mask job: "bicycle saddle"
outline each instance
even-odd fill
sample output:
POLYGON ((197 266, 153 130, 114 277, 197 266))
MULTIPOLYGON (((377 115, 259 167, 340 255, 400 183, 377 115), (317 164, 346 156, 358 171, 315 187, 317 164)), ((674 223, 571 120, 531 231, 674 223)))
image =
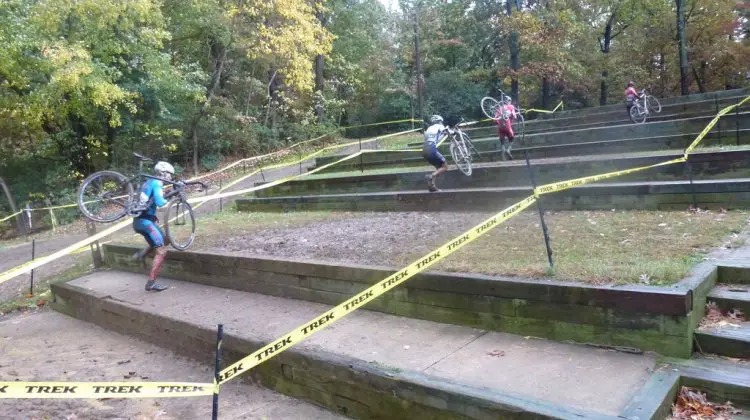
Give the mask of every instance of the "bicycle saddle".
POLYGON ((142 161, 148 162, 152 162, 153 160, 140 154, 133 152, 133 155, 137 158, 142 161))

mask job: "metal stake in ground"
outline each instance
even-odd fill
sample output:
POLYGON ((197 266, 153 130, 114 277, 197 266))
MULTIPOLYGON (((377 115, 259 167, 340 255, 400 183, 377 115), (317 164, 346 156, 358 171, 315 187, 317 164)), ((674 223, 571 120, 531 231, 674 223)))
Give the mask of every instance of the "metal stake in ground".
MULTIPOLYGON (((548 258, 550 268, 554 268, 554 265, 552 255, 552 251, 550 243, 550 239, 547 226, 544 217, 544 211, 541 205, 541 196, 536 201, 537 206, 541 222, 548 258)), ((524 154, 533 190, 536 190, 537 185, 534 172, 530 164, 530 161, 528 156, 528 152, 524 149, 524 154)))
MULTIPOLYGON (((719 137, 719 141, 721 144, 722 138, 722 130, 721 128, 722 122, 720 118, 718 122, 717 121, 717 126, 719 137)), ((719 113, 719 109, 718 98, 717 96, 715 99, 717 114, 719 113)))
POLYGON ((692 198, 693 204, 693 208, 697 210, 698 208, 697 201, 694 184, 693 181, 693 177, 692 166, 689 161, 686 161, 686 168, 688 172, 689 178, 690 187, 692 198))
POLYGON ((217 420, 218 418, 219 383, 220 369, 221 354, 221 350, 223 335, 223 324, 219 324, 217 332, 217 340, 215 358, 215 373, 214 377, 215 385, 213 396, 212 419, 217 420))
POLYGON ((266 182, 265 177, 263 172, 263 168, 261 166, 260 171, 260 173, 262 177, 263 182, 266 182))
POLYGON ((740 126, 739 119, 739 105, 740 101, 739 97, 736 101, 735 110, 736 134, 736 145, 738 146, 740 145, 739 126, 740 126))
MULTIPOLYGON (((32 269, 30 275, 30 282, 29 297, 33 296, 34 275, 34 269, 32 269)), ((35 239, 32 239, 32 244, 31 259, 32 263, 35 259, 35 239)))

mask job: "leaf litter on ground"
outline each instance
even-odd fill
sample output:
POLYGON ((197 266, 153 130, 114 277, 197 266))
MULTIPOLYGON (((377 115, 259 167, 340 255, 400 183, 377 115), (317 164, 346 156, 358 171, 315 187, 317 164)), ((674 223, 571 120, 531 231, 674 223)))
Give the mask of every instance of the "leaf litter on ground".
POLYGON ((719 420, 730 419, 729 415, 742 414, 742 410, 735 408, 729 400, 725 404, 719 405, 708 401, 706 394, 699 391, 693 388, 682 386, 679 394, 675 402, 672 406, 672 415, 669 419, 676 420, 696 420, 700 419, 711 420, 719 420))
POLYGON ((701 329, 708 329, 728 326, 738 328, 740 327, 739 323, 745 322, 745 318, 743 312, 738 309, 733 309, 724 314, 715 302, 709 301, 706 305, 706 314, 698 328, 701 329))

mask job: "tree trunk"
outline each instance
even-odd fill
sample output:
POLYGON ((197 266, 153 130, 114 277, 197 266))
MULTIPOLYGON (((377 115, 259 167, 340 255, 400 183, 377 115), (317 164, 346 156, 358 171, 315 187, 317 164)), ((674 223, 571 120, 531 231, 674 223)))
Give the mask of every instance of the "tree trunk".
POLYGON ((542 78, 542 108, 545 109, 549 109, 551 105, 550 102, 550 85, 549 80, 546 76, 542 78))
POLYGON ((419 27, 419 4, 416 5, 414 17, 414 29, 415 51, 416 88, 417 92, 417 114, 419 119, 424 119, 423 108, 423 81, 420 50, 419 27))
POLYGON ((705 87, 702 78, 698 73, 695 67, 696 66, 691 66, 692 71, 695 79, 698 85, 699 91, 701 93, 705 93, 705 87))
MULTIPOLYGON (((520 104, 519 97, 518 71, 520 67, 520 58, 518 36, 517 32, 511 32, 509 43, 510 51, 510 64, 513 71, 512 79, 511 96, 516 102, 520 104)), ((507 16, 511 17, 512 11, 511 0, 506 0, 506 10, 507 16)), ((516 1, 516 6, 517 10, 520 10, 520 4, 516 1)))
POLYGON ((677 37, 679 53, 680 73, 680 83, 681 95, 689 95, 688 71, 689 73, 688 52, 685 29, 685 12, 686 0, 675 0, 677 7, 677 37))
MULTIPOLYGON (((11 208, 11 213, 16 213, 18 210, 15 202, 13 197, 10 192, 9 188, 2 177, 0 177, 0 187, 2 187, 11 208)), ((24 233, 24 227, 21 216, 17 214, 16 218, 18 233, 20 235, 24 233)))
POLYGON ((319 123, 323 121, 325 116, 324 113, 323 97, 324 81, 324 77, 323 73, 324 69, 324 55, 317 55, 314 62, 315 68, 315 92, 319 93, 320 97, 316 98, 315 109, 315 114, 319 123))
POLYGON ((600 105, 603 106, 607 104, 608 96, 608 86, 607 81, 608 73, 607 64, 608 60, 606 58, 609 54, 613 37, 612 32, 616 17, 616 12, 613 12, 610 16, 604 29, 603 37, 599 39, 600 46, 600 50, 605 56, 605 69, 602 70, 601 75, 602 77, 600 89, 600 105))
POLYGON ((267 106, 266 114, 264 124, 265 127, 268 127, 271 109, 272 101, 275 92, 271 90, 274 84, 277 73, 277 70, 275 70, 272 75, 267 86, 268 101, 267 106))
POLYGON ((210 86, 208 88, 208 95, 206 100, 191 124, 190 130, 193 143, 193 170, 196 175, 199 171, 199 144, 197 130, 200 121, 207 111, 214 97, 221 78, 225 63, 229 46, 224 46, 221 54, 216 63, 210 86))

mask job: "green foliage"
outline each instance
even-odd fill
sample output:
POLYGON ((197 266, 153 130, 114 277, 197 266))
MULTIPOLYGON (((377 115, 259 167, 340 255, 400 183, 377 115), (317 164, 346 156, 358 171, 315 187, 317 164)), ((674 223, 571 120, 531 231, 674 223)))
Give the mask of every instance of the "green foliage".
MULTIPOLYGON (((680 94, 674 0, 519 0, 508 17, 504 1, 436 0, 400 0, 395 10, 387 10, 379 0, 251 0, 240 2, 213 0, 134 0, 114 2, 103 0, 3 0, 0 7, 0 172, 20 203, 33 194, 41 194, 58 202, 69 202, 82 177, 98 169, 111 168, 133 173, 133 151, 180 164, 180 170, 209 170, 225 159, 264 153, 326 133, 339 126, 418 118, 414 41, 416 14, 424 81, 424 113, 456 114, 468 119, 480 117, 479 99, 500 89, 510 92, 512 79, 518 79, 521 105, 539 107, 565 99, 566 107, 598 104, 602 83, 609 88, 607 102, 619 102, 626 82, 631 79, 660 96, 680 94), (518 72, 510 68, 509 46, 512 33, 518 34, 520 59, 518 72), (610 20, 613 38, 606 54, 599 43, 610 20), (315 57, 322 56, 322 85, 316 89, 315 57)), ((732 0, 685 0, 689 12, 686 27, 692 92, 746 86, 750 60, 748 8, 732 0)), ((365 137, 412 127, 402 124, 344 130, 347 137, 365 137)))

